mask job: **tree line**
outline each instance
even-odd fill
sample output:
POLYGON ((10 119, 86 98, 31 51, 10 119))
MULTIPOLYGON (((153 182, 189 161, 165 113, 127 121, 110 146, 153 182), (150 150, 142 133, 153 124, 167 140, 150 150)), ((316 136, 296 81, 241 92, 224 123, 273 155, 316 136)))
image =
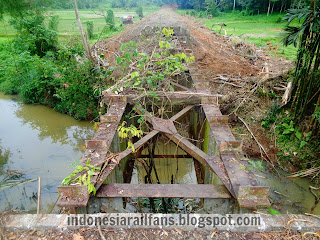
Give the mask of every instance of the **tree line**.
MULTIPOLYGON (((222 12, 236 10, 245 12, 248 14, 254 14, 278 12, 284 12, 289 9, 295 8, 300 9, 310 5, 310 0, 77 0, 78 9, 98 8, 103 5, 109 4, 112 8, 133 8, 142 5, 144 6, 151 5, 161 6, 166 5, 176 5, 182 9, 193 9, 199 11, 204 11, 213 12, 217 10, 222 12)), ((30 6, 40 5, 49 7, 53 9, 72 9, 73 5, 71 1, 61 0, 47 0, 43 1, 37 0, 27 0, 23 1, 19 0, 0 0, 0 13, 5 11, 8 6, 12 9, 14 8, 18 9, 30 6)))

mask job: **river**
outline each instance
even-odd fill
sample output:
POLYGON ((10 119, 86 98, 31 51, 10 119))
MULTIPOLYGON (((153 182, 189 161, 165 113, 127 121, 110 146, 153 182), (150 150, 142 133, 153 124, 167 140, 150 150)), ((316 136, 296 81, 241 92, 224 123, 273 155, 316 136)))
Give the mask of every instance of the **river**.
MULTIPOLYGON (((56 187, 61 184, 62 179, 69 175, 73 169, 72 164, 83 155, 84 141, 93 135, 92 123, 85 121, 77 121, 71 117, 57 112, 47 107, 39 105, 30 105, 24 104, 15 96, 7 96, 0 92, 0 180, 7 176, 8 170, 24 173, 21 179, 33 179, 41 176, 42 193, 41 194, 41 212, 57 211, 57 209, 52 209, 56 201, 58 196, 56 187)), ((38 180, 24 185, 20 185, 0 191, 0 210, 5 210, 10 208, 24 210, 31 213, 36 212, 37 202, 38 180)))

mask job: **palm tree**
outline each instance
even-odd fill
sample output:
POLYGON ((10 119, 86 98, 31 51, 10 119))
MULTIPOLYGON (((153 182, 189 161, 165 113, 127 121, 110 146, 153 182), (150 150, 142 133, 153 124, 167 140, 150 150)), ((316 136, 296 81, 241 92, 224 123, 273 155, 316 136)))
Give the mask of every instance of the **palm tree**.
POLYGON ((293 84, 293 91, 292 110, 297 120, 301 120, 308 116, 312 116, 312 119, 309 125, 309 130, 312 130, 314 135, 318 135, 319 131, 320 115, 320 73, 319 69, 320 61, 320 14, 319 9, 316 5, 314 0, 311 0, 311 4, 310 8, 296 9, 290 9, 284 19, 288 22, 285 28, 286 34, 283 40, 285 45, 294 44, 295 46, 299 45, 297 60, 293 84), (298 27, 289 26, 295 18, 296 19, 303 23, 298 27))

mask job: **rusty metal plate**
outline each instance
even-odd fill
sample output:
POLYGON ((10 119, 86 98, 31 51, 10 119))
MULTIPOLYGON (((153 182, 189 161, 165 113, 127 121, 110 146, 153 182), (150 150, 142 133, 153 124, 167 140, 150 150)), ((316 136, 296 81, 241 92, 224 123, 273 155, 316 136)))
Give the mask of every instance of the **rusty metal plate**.
POLYGON ((198 198, 219 199, 232 198, 225 186, 221 185, 203 184, 103 184, 100 188, 95 197, 154 197, 177 198, 198 198))
POLYGON ((219 147, 220 153, 233 152, 242 152, 243 142, 241 141, 224 141, 220 143, 220 149, 219 147))
POLYGON ((113 115, 101 115, 100 118, 100 122, 103 123, 114 123, 119 121, 119 116, 113 115))
POLYGON ((109 148, 109 144, 108 141, 102 140, 87 140, 85 141, 86 149, 96 149, 94 150, 101 149, 107 149, 109 148))
POLYGON ((261 186, 241 186, 239 187, 238 198, 238 202, 241 208, 248 208, 252 209, 263 208, 270 206, 270 203, 268 199, 270 189, 269 187, 261 186))
POLYGON ((158 131, 170 134, 172 135, 177 133, 177 131, 172 120, 157 118, 158 117, 153 117, 151 118, 152 120, 153 128, 158 131))
POLYGON ((57 204, 59 207, 66 207, 70 206, 75 207, 85 207, 89 198, 89 196, 87 186, 74 185, 76 186, 60 186, 58 187, 58 191, 60 196, 58 201, 57 204))

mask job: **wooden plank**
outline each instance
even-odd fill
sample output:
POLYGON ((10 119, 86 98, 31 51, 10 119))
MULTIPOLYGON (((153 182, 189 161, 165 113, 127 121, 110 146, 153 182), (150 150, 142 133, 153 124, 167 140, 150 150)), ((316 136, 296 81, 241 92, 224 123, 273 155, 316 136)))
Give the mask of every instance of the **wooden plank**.
POLYGON ((124 197, 151 197, 174 198, 197 198, 226 199, 231 197, 227 189, 222 185, 200 184, 103 184, 100 188, 95 197, 107 197, 111 198, 124 197))

